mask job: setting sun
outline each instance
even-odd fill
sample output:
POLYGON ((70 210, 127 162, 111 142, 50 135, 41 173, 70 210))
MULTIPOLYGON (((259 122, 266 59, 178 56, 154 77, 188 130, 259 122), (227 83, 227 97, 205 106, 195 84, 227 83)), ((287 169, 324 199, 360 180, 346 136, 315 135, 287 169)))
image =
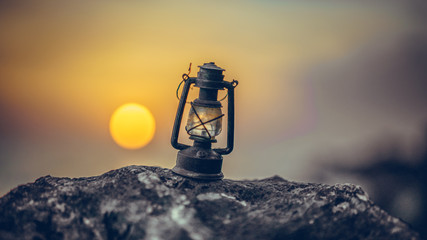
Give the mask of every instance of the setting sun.
POLYGON ((154 135, 155 131, 155 121, 153 116, 149 110, 144 106, 134 103, 128 103, 118 107, 112 115, 110 122, 110 132, 112 137, 116 143, 120 146, 124 148, 131 149, 137 149, 142 147, 148 144, 152 139, 154 135))

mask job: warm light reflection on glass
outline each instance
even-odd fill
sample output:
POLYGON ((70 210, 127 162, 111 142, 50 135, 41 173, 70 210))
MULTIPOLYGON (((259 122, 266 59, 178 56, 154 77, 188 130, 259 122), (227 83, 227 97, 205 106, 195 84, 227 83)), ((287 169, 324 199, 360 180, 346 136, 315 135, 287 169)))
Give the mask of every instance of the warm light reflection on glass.
POLYGON ((214 108, 198 106, 193 105, 189 113, 186 129, 190 135, 199 136, 205 138, 213 139, 221 133, 222 127, 222 121, 221 114, 222 116, 221 108, 214 108), (201 119, 204 124, 201 124, 200 119, 201 119), (216 118, 216 120, 212 120, 216 118))

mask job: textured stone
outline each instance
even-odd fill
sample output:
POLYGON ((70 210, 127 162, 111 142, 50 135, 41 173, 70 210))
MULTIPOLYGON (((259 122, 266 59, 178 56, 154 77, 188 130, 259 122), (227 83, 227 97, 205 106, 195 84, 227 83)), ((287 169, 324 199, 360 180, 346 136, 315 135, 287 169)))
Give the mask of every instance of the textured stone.
POLYGON ((100 176, 84 178, 59 178, 48 176, 37 179, 34 183, 19 186, 0 199, 0 239, 197 239, 419 239, 418 234, 402 221, 391 216, 374 204, 360 187, 348 184, 327 185, 321 184, 290 182, 276 176, 261 180, 246 180, 242 181, 226 180, 211 182, 194 181, 173 174, 170 170, 156 167, 130 166, 108 172, 100 176))

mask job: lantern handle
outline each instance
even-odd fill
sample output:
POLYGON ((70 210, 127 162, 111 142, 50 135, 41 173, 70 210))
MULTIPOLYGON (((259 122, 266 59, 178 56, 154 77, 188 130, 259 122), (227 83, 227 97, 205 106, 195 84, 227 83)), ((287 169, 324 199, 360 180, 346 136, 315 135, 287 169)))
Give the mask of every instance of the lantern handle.
POLYGON ((180 99, 179 95, 178 97, 179 90, 183 82, 184 82, 191 77, 189 77, 189 76, 191 72, 191 68, 192 64, 191 61, 189 65, 188 73, 184 73, 182 76, 182 80, 179 84, 176 91, 176 96, 179 101, 180 99))
MULTIPOLYGON (((176 91, 176 96, 179 101, 180 99, 179 94, 179 90, 182 84, 183 83, 185 82, 190 78, 189 75, 187 75, 192 71, 189 69, 190 70, 189 73, 187 74, 184 73, 182 76, 182 80, 183 79, 179 84, 176 91)), ((191 62, 190 64, 190 68, 191 68, 191 62)), ((185 103, 189 103, 191 102, 187 102, 185 103)))
MULTIPOLYGON (((233 82, 232 80, 231 84, 234 88, 238 85, 238 81, 233 79, 233 82)), ((225 100, 228 96, 228 91, 226 94, 222 99, 218 100, 218 101, 222 102, 221 101, 225 100)))

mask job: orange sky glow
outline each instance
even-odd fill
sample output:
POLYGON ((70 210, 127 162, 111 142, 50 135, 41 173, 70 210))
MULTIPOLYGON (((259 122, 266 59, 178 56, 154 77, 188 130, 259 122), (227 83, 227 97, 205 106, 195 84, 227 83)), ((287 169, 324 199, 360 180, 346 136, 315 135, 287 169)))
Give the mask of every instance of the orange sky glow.
MULTIPOLYGON (((290 159, 309 159, 311 153, 324 143, 322 133, 301 143, 299 139, 310 134, 319 125, 315 110, 310 107, 311 94, 302 78, 321 63, 337 61, 358 53, 360 49, 377 42, 397 38, 413 28, 404 12, 396 5, 379 2, 358 4, 347 1, 302 2, 280 1, 220 1, 212 2, 178 1, 174 2, 154 1, 44 1, 40 2, 0 3, 0 98, 3 115, 2 159, 0 163, 0 195, 16 185, 49 174, 57 176, 89 176, 131 164, 153 165, 171 168, 175 164, 176 154, 169 141, 178 101, 175 96, 176 88, 189 63, 193 62, 192 77, 198 70, 197 65, 212 61, 225 70, 226 81, 237 79, 240 83, 236 91, 236 148, 232 154, 225 157, 224 172, 227 178, 245 178, 262 177, 276 174, 304 181, 304 174, 297 173, 310 162, 293 165, 290 159), (126 150, 116 146, 110 136, 108 127, 111 115, 116 108, 127 102, 139 103, 150 109, 156 120, 156 135, 151 143, 139 150, 126 150), (269 164, 260 163, 257 158, 268 151, 269 164), (293 147, 288 151, 282 149, 285 144, 293 147)), ((362 132, 343 144, 352 144, 368 136, 362 132)), ((182 131, 182 141, 188 141, 182 131)), ((334 145, 333 141, 324 144, 334 145)))

